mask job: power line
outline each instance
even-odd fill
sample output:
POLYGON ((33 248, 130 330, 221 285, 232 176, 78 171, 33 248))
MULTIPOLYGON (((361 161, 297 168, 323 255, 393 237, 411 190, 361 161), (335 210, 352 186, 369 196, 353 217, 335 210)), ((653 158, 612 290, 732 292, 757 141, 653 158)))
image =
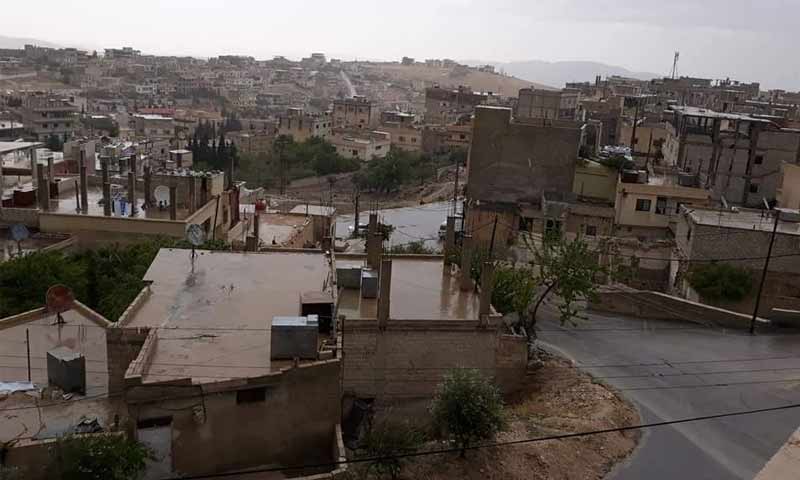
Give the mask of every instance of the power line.
POLYGON ((680 419, 595 430, 522 439, 503 442, 496 442, 471 446, 463 448, 449 448, 420 451, 394 455, 368 457, 313 464, 306 464, 284 467, 273 467, 254 469, 241 472, 220 473, 178 477, 167 477, 161 480, 195 480, 236 476, 244 476, 250 474, 295 470, 330 468, 348 464, 372 463, 384 461, 461 452, 466 449, 470 451, 558 440, 563 440, 646 429, 726 418, 774 412, 800 408, 800 403, 781 406, 691 417, 680 419))

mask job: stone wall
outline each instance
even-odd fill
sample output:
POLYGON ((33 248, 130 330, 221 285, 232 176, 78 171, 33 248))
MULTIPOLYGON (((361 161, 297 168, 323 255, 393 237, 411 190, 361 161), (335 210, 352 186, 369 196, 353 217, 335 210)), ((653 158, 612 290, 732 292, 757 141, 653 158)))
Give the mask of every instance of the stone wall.
POLYGON ((39 227, 39 213, 38 209, 32 208, 14 208, 4 207, 0 209, 0 224, 12 225, 13 224, 22 224, 28 227, 39 227))
POLYGON ((589 303, 589 309, 597 312, 608 313, 654 320, 661 320, 687 322, 716 327, 738 329, 749 329, 751 316, 710 306, 657 292, 613 288, 615 289, 601 289, 596 300, 589 303))
POLYGON ((344 360, 343 385, 345 395, 376 399, 387 404, 408 400, 431 398, 446 371, 455 368, 476 368, 486 376, 495 379, 504 391, 513 391, 523 377, 528 358, 524 339, 499 334, 497 326, 480 327, 477 321, 408 321, 390 320, 385 331, 380 331, 375 320, 346 320, 342 323, 344 360))

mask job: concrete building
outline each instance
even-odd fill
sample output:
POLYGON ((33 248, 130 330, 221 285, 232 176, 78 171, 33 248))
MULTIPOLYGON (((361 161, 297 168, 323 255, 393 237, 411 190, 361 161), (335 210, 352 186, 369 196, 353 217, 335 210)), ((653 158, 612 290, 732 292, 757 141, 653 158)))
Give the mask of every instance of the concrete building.
MULTIPOLYGON (((771 236, 779 210, 759 210, 742 208, 720 209, 684 207, 677 219, 675 235, 679 261, 674 263, 671 275, 675 289, 691 300, 698 300, 742 313, 751 314, 754 308, 756 289, 752 289, 749 295, 740 302, 711 301, 702 298, 692 290, 686 277, 693 265, 715 261, 724 262, 750 271, 752 278, 759 279, 767 256, 771 236)), ((800 265, 797 246, 800 239, 800 210, 780 209, 780 218, 773 247, 759 312, 761 316, 768 317, 773 308, 800 310, 800 265)))
POLYGON ((529 88, 519 90, 518 100, 515 112, 516 118, 554 119, 578 121, 583 121, 583 113, 580 104, 580 95, 579 91, 563 90, 548 90, 529 88))
POLYGON ((70 100, 49 96, 36 95, 27 97, 23 100, 22 111, 23 124, 30 135, 39 141, 46 141, 51 135, 57 137, 63 142, 68 141, 79 127, 79 121, 78 117, 79 109, 70 100))
POLYGON ((696 186, 696 179, 690 176, 681 176, 670 174, 651 174, 646 171, 622 171, 616 186, 615 215, 616 235, 644 238, 666 238, 672 229, 673 233, 681 206, 693 207, 708 207, 712 205, 711 195, 708 190, 696 186))
POLYGON ((362 96, 357 96, 350 98, 333 100, 333 128, 367 129, 373 127, 377 124, 379 118, 379 114, 376 107, 373 102, 362 96))
POLYGON ((442 257, 406 258, 383 256, 378 252, 376 267, 364 269, 364 256, 337 256, 337 284, 340 289, 337 312, 342 316, 343 348, 343 392, 345 398, 372 399, 378 408, 391 408, 394 414, 403 415, 403 409, 429 401, 443 375, 453 368, 477 368, 490 377, 506 392, 515 391, 524 375, 527 353, 524 337, 509 335, 488 301, 490 291, 486 283, 480 295, 470 286, 464 290, 459 275, 443 264, 442 257))
POLYGON ((175 122, 173 118, 156 114, 135 114, 133 117, 135 134, 139 137, 144 137, 152 139, 174 138, 175 134, 175 122))
POLYGON ((193 261, 189 250, 162 249, 143 278, 148 284, 117 325, 128 331, 147 331, 147 337, 125 373, 126 398, 135 437, 153 448, 159 461, 149 466, 152 478, 177 475, 204 475, 267 465, 283 466, 333 462, 341 416, 340 357, 332 315, 336 296, 329 258, 321 253, 239 253, 200 251, 193 261), (264 276, 265 271, 274 272, 278 277, 264 276))
POLYGON ((667 137, 664 148, 665 163, 699 176, 701 184, 711 190, 715 201, 724 197, 729 203, 746 206, 759 206, 776 198, 780 169, 783 162, 797 163, 800 158, 800 130, 783 129, 768 120, 737 114, 721 113, 693 107, 675 107, 667 126, 667 137))
POLYGON ((354 158, 366 162, 376 158, 384 158, 389 151, 392 143, 390 133, 379 131, 366 131, 355 129, 335 129, 330 139, 331 144, 336 148, 337 153, 346 158, 354 158))
POLYGON ((0 334, 3 346, 3 362, 0 368, 0 391, 4 415, 0 416, 0 443, 4 444, 3 467, 15 468, 20 478, 32 480, 45 480, 49 478, 47 468, 51 464, 53 442, 56 438, 71 434, 87 434, 118 431, 121 426, 116 419, 126 418, 127 412, 118 390, 111 395, 110 387, 108 339, 114 324, 79 302, 74 301, 61 314, 43 307, 0 320, 0 334))
POLYGON ((431 124, 446 124, 453 123, 462 116, 472 114, 476 106, 493 102, 495 100, 492 93, 473 92, 472 89, 466 86, 460 86, 454 90, 441 88, 437 86, 425 89, 425 122, 431 124))
POLYGON ((781 175, 778 184, 778 188, 776 192, 776 200, 779 207, 794 209, 800 209, 800 165, 784 162, 781 166, 781 175))
MULTIPOLYGON (((582 136, 582 126, 576 122, 538 119, 515 119, 510 108, 479 106, 476 111, 473 123, 473 136, 467 164, 467 226, 480 238, 479 243, 488 244, 492 228, 480 228, 498 212, 511 216, 504 224, 514 226, 518 224, 519 210, 525 207, 541 208, 542 196, 547 192, 572 192, 579 147, 582 136)), ((504 245, 513 235, 506 225, 497 228, 497 245, 504 245)))
POLYGON ((305 113, 302 109, 294 108, 289 108, 285 114, 279 117, 278 128, 278 135, 287 135, 293 137, 295 142, 302 142, 312 137, 319 137, 325 139, 329 139, 333 125, 332 118, 328 112, 317 115, 305 113))
POLYGON ((416 124, 416 114, 394 111, 388 111, 381 114, 380 130, 390 134, 391 138, 391 145, 396 148, 406 151, 415 152, 421 152, 423 145, 423 129, 416 124))
POLYGON ((598 141, 600 146, 612 145, 618 145, 622 138, 622 122, 624 97, 610 97, 612 98, 594 99, 581 99, 581 105, 586 114, 587 121, 599 121, 601 125, 598 141))
POLYGON ((110 60, 119 59, 133 59, 141 55, 141 51, 134 49, 130 47, 124 47, 120 49, 113 48, 105 49, 105 58, 110 60))
POLYGON ((227 139, 236 145, 240 154, 245 155, 257 156, 272 153, 273 143, 276 136, 272 131, 250 131, 244 130, 237 132, 230 132, 226 134, 227 139))

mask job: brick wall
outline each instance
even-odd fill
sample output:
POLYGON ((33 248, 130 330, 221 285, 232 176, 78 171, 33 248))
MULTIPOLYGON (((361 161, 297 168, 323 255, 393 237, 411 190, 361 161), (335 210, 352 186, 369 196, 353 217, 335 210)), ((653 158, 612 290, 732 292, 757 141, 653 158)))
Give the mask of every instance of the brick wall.
POLYGON ((131 363, 136 359, 149 333, 149 329, 145 328, 109 328, 106 335, 108 363, 108 389, 111 394, 122 392, 125 385, 124 381, 126 372, 131 363))
POLYGON ((480 328, 476 321, 390 321, 386 331, 379 331, 374 320, 345 320, 343 324, 343 393, 360 397, 373 398, 389 403, 409 399, 430 398, 446 372, 453 368, 477 368, 488 377, 496 379, 502 388, 511 391, 524 374, 527 358, 527 351, 524 343, 513 337, 506 338, 498 333, 497 327, 480 328))
POLYGON ((0 209, 0 224, 4 224, 8 225, 15 224, 23 224, 29 227, 39 227, 39 213, 38 209, 30 208, 11 208, 5 207, 0 209))

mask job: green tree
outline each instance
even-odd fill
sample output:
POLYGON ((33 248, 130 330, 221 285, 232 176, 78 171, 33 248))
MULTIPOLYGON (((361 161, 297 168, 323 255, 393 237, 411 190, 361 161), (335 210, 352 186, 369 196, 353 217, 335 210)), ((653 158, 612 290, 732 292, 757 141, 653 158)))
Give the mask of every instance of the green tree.
POLYGON ((46 148, 50 149, 50 150, 55 152, 62 151, 63 147, 63 143, 57 135, 52 134, 47 137, 46 142, 46 148))
POLYGON ((370 427, 359 443, 359 456, 364 457, 381 459, 367 465, 366 474, 369 475, 370 470, 374 469, 379 476, 388 474, 392 479, 398 478, 403 466, 403 460, 396 456, 415 452, 420 448, 426 439, 423 431, 407 422, 399 422, 388 420, 384 420, 370 427))
POLYGON ((495 269, 492 296, 492 304, 498 312, 504 315, 515 312, 519 318, 523 318, 527 313, 534 299, 538 283, 537 279, 532 269, 524 267, 499 266, 495 269))
POLYGON ((461 449, 461 457, 465 456, 467 447, 484 440, 491 440, 499 432, 506 428, 506 420, 502 398, 498 388, 474 369, 454 369, 445 376, 443 383, 439 385, 431 406, 431 410, 435 428, 457 448, 461 449))
POLYGON ((80 298, 85 296, 86 286, 86 270, 84 265, 73 261, 73 259, 60 252, 38 252, 33 254, 17 257, 0 265, 0 318, 28 311, 44 305, 46 291, 55 284, 62 284, 72 289, 75 295, 80 298))
POLYGON ((752 291, 753 279, 749 271, 726 263, 715 263, 702 264, 693 266, 688 277, 690 285, 705 299, 712 300, 741 301, 752 291))
POLYGON ((437 253, 436 249, 426 246, 424 241, 420 240, 414 241, 405 244, 390 246, 389 253, 394 254, 413 254, 424 255, 426 254, 431 255, 437 253))
POLYGON ((104 435, 71 436, 60 438, 54 445, 53 452, 48 470, 49 478, 63 480, 133 480, 138 478, 145 468, 145 461, 150 457, 151 453, 144 445, 120 435, 108 434, 104 435))

